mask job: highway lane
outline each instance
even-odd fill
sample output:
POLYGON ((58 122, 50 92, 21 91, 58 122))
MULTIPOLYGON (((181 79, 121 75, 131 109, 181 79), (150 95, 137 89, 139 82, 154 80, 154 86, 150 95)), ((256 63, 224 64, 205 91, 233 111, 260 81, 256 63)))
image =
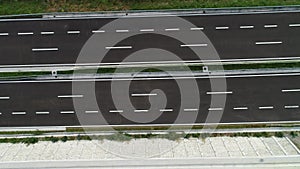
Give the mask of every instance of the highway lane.
MULTIPOLYGON (((86 87, 82 92, 72 93, 72 82, 67 80, 65 81, 58 80, 48 81, 10 81, 2 81, 0 84, 0 127, 25 126, 67 126, 80 125, 78 118, 84 119, 81 124, 88 125, 103 125, 107 124, 116 125, 155 124, 173 124, 179 113, 182 113, 185 117, 196 113, 195 123, 204 123, 207 117, 208 113, 217 114, 224 110, 224 113, 220 123, 241 123, 264 122, 275 122, 296 121, 300 121, 300 110, 299 105, 300 91, 299 74, 270 74, 266 75, 241 75, 229 76, 226 78, 227 84, 227 91, 221 91, 219 90, 211 91, 210 86, 210 80, 206 77, 200 77, 196 78, 200 93, 200 107, 191 107, 188 103, 193 101, 193 97, 189 97, 182 102, 178 85, 175 80, 162 78, 152 79, 141 79, 132 81, 128 95, 133 106, 132 109, 124 100, 124 89, 114 90, 115 96, 121 99, 119 108, 115 106, 111 94, 111 80, 103 79, 98 79, 95 84, 95 90, 88 90, 88 93, 95 93, 99 109, 91 103, 91 99, 88 94, 83 94, 88 89, 92 89, 93 80, 72 81, 74 83, 86 87), (142 123, 123 117, 124 113, 128 113, 134 116, 146 116, 157 114, 158 112, 162 113, 158 118, 147 123, 142 123), (219 106, 216 101, 212 107, 211 102, 212 95, 227 95, 225 107, 219 106), (150 104, 149 100, 159 100, 159 98, 164 96, 168 99, 165 107, 157 106, 150 110, 150 104), (73 100, 76 100, 81 105, 79 109, 74 110, 73 100), (163 91, 164 95, 159 91, 154 89, 159 89, 163 91)), ((128 81, 123 79, 112 81, 119 86, 124 86, 128 81)), ((184 78, 178 78, 177 82, 188 82, 196 79, 184 78)), ((183 124, 192 122, 184 119, 179 122, 183 124)), ((221 78, 215 77, 213 82, 218 82, 221 78)))
MULTIPOLYGON (((259 60, 269 58, 277 59, 280 58, 298 58, 300 53, 298 46, 300 42, 299 34, 300 28, 300 13, 287 12, 289 13, 255 14, 211 15, 181 16, 185 19, 195 25, 195 27, 187 27, 183 25, 177 25, 173 27, 168 27, 163 23, 169 17, 124 17, 123 20, 130 20, 137 24, 131 24, 104 30, 98 30, 103 26, 108 23, 115 20, 115 18, 92 18, 70 19, 52 19, 20 20, 0 20, 0 40, 1 66, 14 65, 41 65, 64 64, 75 64, 80 51, 85 43, 93 34, 97 34, 100 38, 105 35, 113 35, 117 34, 132 35, 136 32, 144 33, 123 40, 116 45, 124 48, 113 49, 112 46, 99 46, 99 48, 105 48, 110 51, 102 62, 105 63, 120 63, 127 56, 133 52, 148 48, 158 48, 165 49, 174 53, 180 57, 183 61, 199 61, 199 58, 194 54, 190 48, 201 48, 205 49, 211 45, 215 47, 220 56, 221 60, 235 60, 252 59, 259 60), (174 34, 191 32, 197 34, 202 30, 212 43, 200 40, 198 43, 186 44, 167 36, 159 35, 162 31, 170 35, 174 34), (148 21, 154 26, 146 28, 142 25, 138 23, 142 20, 148 21)), ((90 64, 100 62, 96 59, 88 59, 76 64, 86 63, 90 64)), ((136 61, 150 61, 149 56, 136 61)), ((156 61, 170 61, 164 57, 156 61)), ((204 61, 210 61, 209 55, 204 61)))

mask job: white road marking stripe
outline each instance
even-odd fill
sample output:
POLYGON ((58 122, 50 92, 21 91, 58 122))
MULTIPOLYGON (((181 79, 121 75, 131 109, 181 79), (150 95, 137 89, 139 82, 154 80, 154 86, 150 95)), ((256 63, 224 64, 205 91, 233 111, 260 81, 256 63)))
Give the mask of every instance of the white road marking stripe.
POLYGON ((10 34, 8 33, 0 33, 0 36, 8 36, 10 34))
POLYGON ((55 33, 53 32, 49 32, 51 31, 47 32, 41 32, 41 35, 53 35, 55 33))
POLYGON ((27 113, 25 112, 12 112, 12 115, 25 115, 27 113))
POLYGON ((207 110, 212 111, 222 111, 224 109, 222 108, 210 108, 207 110))
POLYGON ((2 115, 1 111, 0 114, 1 115, 2 115))
POLYGON ((2 96, 1 95, 0 100, 7 100, 11 98, 7 96, 6 96, 2 96))
POLYGON ((259 45, 268 45, 281 44, 284 42, 280 41, 271 41, 267 42, 268 41, 264 42, 257 42, 254 44, 259 45))
POLYGON ((244 25, 240 26, 240 29, 253 29, 255 27, 252 25, 244 25))
POLYGON ((187 44, 183 45, 179 45, 182 47, 205 47, 209 45, 207 44, 187 44))
POLYGON ((80 34, 80 31, 76 30, 77 31, 73 30, 75 31, 67 31, 68 34, 80 34))
POLYGON ((283 107, 286 109, 295 109, 300 107, 297 105, 288 105, 283 107))
POLYGON ((19 32, 18 35, 33 35, 35 33, 31 32, 19 32))
POLYGON ((300 92, 300 89, 283 89, 282 92, 300 92))
POLYGON ((234 92, 230 91, 227 91, 223 92, 206 92, 207 95, 212 95, 225 94, 231 94, 234 92))
POLYGON ((106 31, 104 30, 92 30, 92 33, 104 33, 106 31))
POLYGON ((109 50, 110 49, 130 49, 133 47, 131 46, 116 46, 114 47, 106 47, 104 48, 109 50))
POLYGON ((124 111, 122 110, 111 110, 108 112, 113 113, 122 113, 124 111))
POLYGON ((235 110, 248 110, 248 107, 234 107, 236 108, 232 108, 235 110))
POLYGON ((74 114, 76 112, 72 111, 62 111, 59 113, 64 114, 74 114))
POLYGON ((260 110, 273 109, 275 107, 271 106, 263 106, 259 107, 260 110))
POLYGON ((60 95, 56 97, 60 98, 81 98, 84 96, 82 95, 60 95))
POLYGON ((134 93, 130 95, 133 97, 146 96, 157 96, 157 93, 148 93, 142 94, 134 93))
POLYGON ((179 31, 181 29, 177 28, 169 28, 165 29, 165 31, 179 31))
POLYGON ((140 32, 153 32, 155 30, 153 29, 140 29, 140 32))
POLYGON ((195 31, 204 30, 204 27, 198 27, 194 28, 190 28, 191 31, 195 31))
POLYGON ((32 51, 35 52, 48 51, 58 51, 58 48, 33 48, 32 51))
POLYGON ((90 114, 99 113, 99 111, 85 111, 85 113, 90 114))
POLYGON ((137 113, 142 112, 148 112, 150 110, 135 110, 133 111, 137 113))
POLYGON ((190 112, 191 111, 198 111, 198 109, 184 109, 184 111, 190 112))
POLYGON ((300 24, 289 24, 289 27, 300 27, 300 24))
POLYGON ((129 32, 129 30, 116 30, 117 33, 124 33, 129 32))
POLYGON ((50 112, 36 112, 37 116, 38 115, 50 114, 50 112))
POLYGON ((273 25, 264 25, 265 28, 277 28, 279 26, 275 24, 273 25))
POLYGON ((160 109, 161 112, 172 112, 174 110, 172 109, 160 109))
POLYGON ((223 27, 216 27, 216 30, 226 30, 230 28, 225 26, 223 27))

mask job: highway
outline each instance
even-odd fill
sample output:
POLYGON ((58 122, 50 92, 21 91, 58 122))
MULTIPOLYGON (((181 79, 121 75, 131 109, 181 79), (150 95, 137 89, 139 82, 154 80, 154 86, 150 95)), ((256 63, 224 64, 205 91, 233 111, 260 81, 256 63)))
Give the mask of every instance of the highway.
MULTIPOLYGON (((281 12, 279 13, 235 14, 215 15, 196 15, 180 16, 180 18, 190 22, 195 26, 191 27, 184 25, 177 25, 174 22, 172 28, 164 22, 176 16, 170 16, 144 17, 132 16, 117 18, 48 18, 26 19, 4 19, 0 20, 0 50, 1 56, 0 63, 1 67, 10 66, 22 66, 29 65, 36 66, 79 65, 84 64, 88 65, 95 64, 100 64, 96 58, 83 60, 75 62, 83 46, 92 35, 97 35, 101 42, 105 42, 110 37, 124 35, 125 39, 112 46, 95 46, 99 48, 109 51, 105 57, 101 62, 101 64, 119 64, 129 55, 139 50, 150 48, 158 48, 167 50, 175 54, 181 58, 182 62, 200 62, 199 58, 191 49, 199 48, 204 50, 212 46, 216 49, 222 61, 238 61, 276 59, 299 59, 300 51, 299 45, 300 41, 299 33, 300 29, 300 12, 281 12), (171 37, 171 35, 182 34, 191 34, 196 36, 199 32, 203 32, 207 36, 210 41, 199 39, 190 43, 184 43, 171 37), (110 27, 106 30, 100 28, 116 19, 128 21, 128 23, 121 26, 110 27), (146 28, 143 23, 149 23, 146 28)), ((144 58, 132 62, 139 62, 142 60, 145 62, 168 62, 173 61, 163 57, 158 60, 149 60, 149 55, 144 58)), ((216 61, 208 56, 201 60, 204 62, 216 61)))
MULTIPOLYGON (((130 108, 126 101, 122 102, 126 91, 121 88, 113 92, 118 99, 118 103, 122 106, 116 107, 111 96, 112 82, 120 86, 124 86, 130 81, 126 79, 96 79, 96 83, 93 79, 72 80, 17 81, 0 81, 0 127, 41 126, 67 126, 88 125, 104 125, 108 124, 112 125, 163 124, 173 124, 179 113, 183 113, 185 117, 193 114, 197 115, 194 123, 204 123, 208 114, 218 114, 224 110, 223 116, 219 123, 239 123, 300 121, 300 106, 299 102, 300 98, 299 73, 291 73, 289 74, 269 74, 247 75, 230 75, 226 76, 227 87, 226 91, 216 88, 212 92, 210 82, 213 81, 217 82, 223 78, 216 76, 200 76, 195 78, 189 77, 178 77, 174 79, 170 78, 150 78, 134 79, 130 85, 129 91, 126 95, 130 100, 134 107, 130 108), (196 81, 199 89, 200 103, 200 107, 191 107, 188 103, 193 102, 193 97, 189 97, 182 102, 178 84, 192 81, 196 81), (162 113, 159 117, 148 123, 141 123, 127 119, 123 113, 127 113, 137 116, 146 116, 159 113, 158 112, 162 113), (150 110, 150 100, 160 100, 161 97, 166 97, 167 101, 165 108, 157 106, 150 110), (226 95, 226 101, 225 106, 219 106, 217 102, 210 104, 212 96, 223 96, 226 95), (83 90, 76 93, 72 93, 72 82, 78 86, 86 86, 83 90), (84 93, 95 93, 98 106, 91 104, 91 95, 84 93), (75 110, 73 103, 74 100, 82 106, 75 110), (90 90, 95 83, 95 90, 90 90), (79 122, 78 117, 85 120, 79 122), (160 89, 160 91, 153 89, 160 89)), ((182 119, 179 124, 192 123, 189 120, 182 119)))

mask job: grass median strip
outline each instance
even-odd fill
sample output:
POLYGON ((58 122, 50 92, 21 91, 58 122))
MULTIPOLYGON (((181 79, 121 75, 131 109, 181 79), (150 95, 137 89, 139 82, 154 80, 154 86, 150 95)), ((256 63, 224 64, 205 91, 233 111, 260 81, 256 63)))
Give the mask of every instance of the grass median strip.
POLYGON ((299 0, 274 0, 270 1, 262 0, 244 0, 240 1, 234 0, 163 0, 165 1, 157 0, 130 0, 126 1, 120 0, 72 0, 65 1, 59 0, 2 0, 0 3, 0 15, 21 14, 45 13, 50 12, 76 12, 99 11, 105 11, 128 10, 141 10, 164 9, 177 9, 200 8, 209 8, 232 7, 242 7, 265 6, 297 5, 300 4, 299 0))

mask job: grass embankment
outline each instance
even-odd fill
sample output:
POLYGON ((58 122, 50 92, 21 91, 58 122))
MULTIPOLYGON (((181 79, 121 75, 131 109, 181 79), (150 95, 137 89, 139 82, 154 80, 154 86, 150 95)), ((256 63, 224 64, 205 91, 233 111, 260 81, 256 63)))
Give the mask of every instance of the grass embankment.
POLYGON ((176 9, 199 8, 208 8, 231 7, 237 7, 270 6, 293 5, 300 5, 300 0, 269 0, 271 1, 263 0, 163 0, 165 1, 157 0, 92 0, 0 0, 0 15, 21 14, 43 13, 48 12, 76 12, 99 11, 129 10, 141 10, 164 9, 176 9))

